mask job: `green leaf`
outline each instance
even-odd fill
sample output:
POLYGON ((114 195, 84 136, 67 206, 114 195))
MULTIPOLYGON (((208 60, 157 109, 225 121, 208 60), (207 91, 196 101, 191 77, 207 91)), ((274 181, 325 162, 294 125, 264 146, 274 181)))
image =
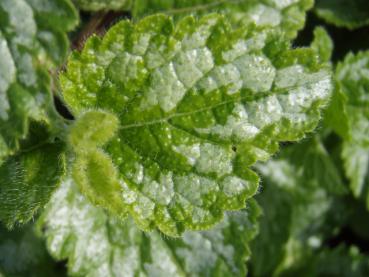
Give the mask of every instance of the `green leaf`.
POLYGON ((329 276, 352 277, 352 276, 359 277, 364 277, 369 275, 369 257, 361 253, 355 246, 348 247, 341 245, 333 249, 325 249, 317 253, 312 253, 303 257, 301 260, 290 269, 280 275, 283 276, 300 276, 304 277, 317 276, 329 276))
POLYGON ((319 26, 314 29, 314 39, 311 45, 312 49, 313 49, 319 54, 320 60, 322 63, 327 62, 328 64, 331 60, 332 55, 334 46, 332 40, 326 30, 322 27, 319 26))
POLYGON ((339 27, 344 27, 352 30, 364 26, 369 25, 369 6, 368 1, 364 0, 317 0, 315 10, 316 14, 328 22, 339 27))
POLYGON ((252 254, 250 265, 255 276, 273 276, 292 265, 303 255, 321 246, 325 238, 330 235, 335 226, 345 220, 347 212, 341 208, 342 204, 336 202, 334 196, 340 196, 346 192, 338 172, 318 137, 314 137, 301 143, 285 148, 277 158, 264 164, 257 164, 257 168, 261 174, 264 183, 263 190, 256 198, 261 206, 263 211, 260 224, 260 233, 251 244, 252 254))
POLYGON ((349 137, 344 141, 343 146, 342 156, 344 163, 345 172, 350 181, 350 186, 356 198, 366 193, 369 208, 368 178, 369 158, 369 110, 368 106, 369 102, 369 79, 368 75, 369 65, 369 51, 361 52, 356 55, 350 54, 346 57, 344 61, 337 66, 336 79, 345 97, 345 107, 347 111, 347 115, 349 128, 349 137))
POLYGON ((369 110, 368 106, 369 102, 369 78, 367 74, 369 67, 369 51, 365 52, 361 52, 355 55, 353 54, 348 54, 344 61, 338 64, 336 71, 336 79, 340 86, 346 98, 346 106, 350 128, 350 132, 353 140, 363 145, 369 145, 369 110))
POLYGON ((250 201, 248 208, 242 211, 229 213, 225 216, 224 221, 209 231, 184 233, 182 238, 174 239, 168 238, 156 231, 146 234, 136 227, 132 220, 128 219, 124 222, 109 215, 102 209, 94 206, 78 191, 77 186, 70 180, 66 180, 53 196, 39 224, 44 228, 49 251, 57 259, 68 259, 68 266, 69 274, 73 276, 207 276, 246 276, 245 260, 250 256, 248 243, 255 235, 257 231, 256 221, 259 214, 259 209, 255 202, 250 201))
MULTIPOLYGON (((331 100, 327 108, 324 112, 324 127, 334 130, 335 132, 343 138, 350 138, 346 106, 345 107, 346 101, 345 96, 342 92, 339 83, 335 81, 335 87, 332 95, 331 100)), ((326 30, 322 27, 319 26, 314 29, 314 39, 311 45, 312 49, 314 49, 319 56, 320 61, 327 64, 331 65, 331 59, 334 45, 332 40, 326 30)))
MULTIPOLYGON (((326 103, 331 91, 330 69, 318 63, 315 51, 311 49, 289 49, 288 43, 280 40, 279 34, 259 32, 247 27, 234 31, 222 16, 212 15, 196 20, 192 17, 186 17, 174 26, 169 16, 157 15, 145 19, 135 25, 124 20, 111 29, 102 40, 96 37, 89 39, 82 53, 74 53, 69 60, 67 72, 60 77, 65 100, 75 115, 81 129, 95 127, 97 132, 108 127, 98 120, 85 120, 86 111, 98 109, 103 113, 115 114, 119 121, 118 131, 105 146, 97 145, 91 148, 91 152, 99 151, 104 157, 101 162, 101 174, 110 178, 110 187, 121 187, 111 195, 121 194, 121 210, 128 210, 142 230, 149 230, 157 227, 166 234, 175 236, 187 229, 201 229, 208 228, 221 220, 225 211, 243 208, 246 200, 256 192, 258 185, 258 176, 248 168, 258 160, 265 160, 278 149, 278 142, 298 140, 306 133, 313 130, 320 118, 320 110, 326 103), (112 167, 117 170, 117 174, 110 175, 112 167)), ((93 173, 84 165, 75 181, 82 187, 93 186, 80 180, 89 180, 93 173)), ((88 155, 77 152, 77 161, 84 159, 83 164, 97 164, 94 160, 86 161, 88 155)), ((89 194, 91 202, 96 202, 93 195, 89 194)), ((74 148, 82 147, 72 143, 74 148)))
POLYGON ((19 141, 27 136, 30 121, 49 122, 48 114, 53 105, 50 90, 50 80, 47 70, 53 68, 52 62, 59 64, 64 60, 67 52, 67 37, 65 33, 77 24, 77 15, 69 0, 1 0, 0 5, 0 55, 1 59, 0 68, 0 163, 7 156, 16 152, 19 148, 19 141))
POLYGON ((62 152, 64 146, 61 144, 50 144, 48 143, 41 146, 8 158, 4 162, 0 167, 0 221, 10 229, 17 224, 22 224, 31 220, 39 209, 43 208, 50 198, 52 193, 59 183, 60 178, 64 173, 64 159, 62 152))
MULTIPOLYGON (((78 14, 70 0, 25 0, 32 9, 33 10, 33 14, 37 29, 35 38, 39 43, 41 47, 38 51, 45 51, 47 56, 53 61, 55 65, 61 65, 65 59, 69 49, 69 40, 66 32, 73 30, 77 26, 78 20, 78 14)), ((39 59, 39 63, 45 63, 45 59, 39 59)))
POLYGON ((368 191, 369 177, 368 173, 369 171, 369 147, 364 147, 354 142, 345 142, 343 145, 342 156, 345 172, 350 181, 350 187, 355 197, 359 197, 363 195, 363 194, 367 194, 367 202, 369 208, 369 195, 368 191))
POLYGON ((82 115, 77 122, 75 122, 70 131, 69 140, 70 145, 73 147, 75 152, 85 153, 94 148, 102 147, 105 144, 114 136, 118 129, 119 121, 117 117, 113 114, 101 111, 88 111, 82 115), (93 122, 97 125, 91 125, 90 122, 93 122), (96 128, 96 126, 100 126, 102 128, 96 128))
POLYGON ((292 211, 293 207, 292 196, 284 190, 279 188, 273 184, 268 182, 263 189, 260 195, 258 195, 257 199, 262 208, 262 214, 260 218, 260 231, 255 240, 250 243, 252 251, 250 262, 252 269, 253 276, 271 276, 271 275, 283 260, 285 253, 284 248, 290 236, 292 220, 292 211))
POLYGON ((75 3, 80 9, 88 11, 110 10, 127 10, 130 8, 132 4, 131 5, 132 0, 74 0, 75 3))
POLYGON ((118 180, 118 173, 111 160, 103 151, 93 150, 83 155, 80 155, 75 162, 73 169, 73 177, 79 185, 82 191, 94 204, 102 206, 123 218, 127 215, 127 208, 122 203, 122 198, 121 185, 118 180))
MULTIPOLYGON (((347 192, 346 188, 342 179, 341 173, 336 166, 333 160, 332 154, 328 152, 318 135, 316 135, 306 140, 305 140, 300 143, 288 148, 283 149, 280 158, 285 160, 292 165, 295 177, 300 180, 296 183, 303 182, 307 185, 317 187, 323 187, 326 191, 337 195, 341 195, 347 192)), ((296 186, 296 184, 291 184, 291 186, 296 186)), ((290 183, 294 183, 292 179, 290 183)), ((276 179, 274 182, 278 182, 276 179)))
POLYGON ((63 271, 56 267, 56 265, 47 252, 45 247, 44 242, 36 232, 33 225, 26 225, 25 227, 16 229, 11 232, 0 226, 0 276, 15 277, 22 277, 26 276, 33 277, 38 277, 63 276, 63 271))
POLYGON ((323 115, 325 127, 330 128, 338 135, 345 140, 350 140, 351 134, 349 123, 347 108, 346 103, 347 105, 347 99, 346 95, 342 91, 340 83, 336 81, 334 90, 331 99, 330 103, 328 107, 324 112, 324 117, 323 115))
POLYGON ((232 0, 228 1, 208 0, 200 0, 182 1, 170 0, 166 1, 158 0, 136 0, 133 5, 132 12, 134 18, 140 18, 150 14, 162 12, 172 15, 177 19, 190 14, 203 15, 207 13, 214 12, 224 14, 236 26, 241 26, 253 24, 261 28, 270 27, 278 28, 283 30, 288 38, 292 39, 296 37, 298 31, 303 28, 305 21, 305 17, 306 11, 313 7, 313 0, 294 0, 290 1, 268 0, 232 0))

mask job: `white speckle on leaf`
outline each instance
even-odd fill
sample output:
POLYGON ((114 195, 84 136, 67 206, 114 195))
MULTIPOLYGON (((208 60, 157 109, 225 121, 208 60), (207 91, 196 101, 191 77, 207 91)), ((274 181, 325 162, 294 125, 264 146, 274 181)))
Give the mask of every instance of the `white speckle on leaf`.
POLYGON ((234 63, 240 72, 241 78, 243 83, 243 87, 249 89, 255 93, 269 91, 272 85, 276 74, 276 70, 269 60, 269 59, 263 56, 250 55, 246 55, 237 59, 234 63))
POLYGON ((232 152, 225 149, 220 146, 215 145, 206 143, 200 145, 200 156, 196 163, 196 169, 201 173, 215 173, 220 176, 231 173, 233 169, 232 162, 232 152))
POLYGON ((232 196, 238 195, 246 189, 248 185, 248 182, 238 177, 234 176, 228 176, 222 181, 223 191, 226 195, 231 197, 232 196))
POLYGON ((186 90, 182 82, 179 80, 174 68, 174 64, 172 62, 159 68, 155 69, 151 77, 151 85, 147 93, 141 104, 141 108, 144 110, 151 108, 156 105, 159 105, 164 112, 168 112, 175 108, 184 96, 186 92, 186 90))
POLYGON ((213 58, 211 52, 206 48, 201 48, 199 49, 195 49, 184 52, 180 52, 174 61, 174 66, 179 79, 183 83, 187 89, 191 88, 198 80, 202 78, 204 74, 208 72, 214 66, 213 62, 213 58))
POLYGON ((155 204, 153 201, 146 197, 141 195, 139 195, 135 203, 134 204, 134 210, 138 218, 139 218, 142 220, 149 218, 150 218, 153 216, 155 204))
POLYGON ((262 4, 259 4, 252 8, 247 12, 248 15, 256 25, 261 26, 270 26, 274 27, 280 25, 282 19, 281 15, 279 11, 270 7, 266 6, 262 4))
POLYGON ((283 111, 278 99, 275 95, 272 95, 253 102, 246 103, 246 109, 248 113, 250 123, 254 125, 258 128, 261 129, 269 125, 278 121, 283 115, 283 111))
POLYGON ((121 179, 120 180, 119 182, 122 188, 122 196, 123 202, 127 204, 131 204, 135 202, 137 199, 137 193, 130 189, 126 182, 121 179))
POLYGON ((226 123, 223 125, 218 124, 212 127, 208 128, 198 128, 195 130, 201 134, 209 134, 216 135, 223 139, 231 139, 233 138, 239 141, 243 141, 254 138, 259 132, 259 129, 255 126, 249 123, 248 116, 244 107, 242 104, 236 104, 232 114, 228 116, 226 123))
POLYGON ((156 202, 163 205, 168 205, 172 199, 174 195, 173 180, 172 173, 170 172, 166 174, 161 173, 158 181, 152 180, 150 180, 146 175, 143 183, 142 192, 144 194, 156 202))
POLYGON ((198 142, 197 144, 191 145, 187 145, 183 144, 179 145, 173 145, 172 147, 174 151, 182 155, 187 158, 188 163, 192 166, 194 166, 197 160, 200 156, 200 145, 198 142))
POLYGON ((14 62, 8 47, 7 42, 2 36, 0 32, 0 57, 2 57, 0 68, 1 68, 0 73, 0 116, 3 120, 7 120, 7 112, 6 112, 9 108, 9 104, 6 98, 6 92, 11 84, 15 79, 16 70, 14 62))

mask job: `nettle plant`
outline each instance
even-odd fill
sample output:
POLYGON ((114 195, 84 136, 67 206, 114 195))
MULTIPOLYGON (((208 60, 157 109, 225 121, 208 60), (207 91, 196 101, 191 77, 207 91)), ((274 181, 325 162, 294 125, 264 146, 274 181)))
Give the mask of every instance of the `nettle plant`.
POLYGON ((362 34, 369 31, 369 6, 366 1, 260 0, 219 1, 75 0, 0 0, 0 223, 0 276, 247 276, 368 276, 369 208, 368 178, 369 158, 369 52, 362 50, 369 47, 362 34), (352 40, 333 52, 334 43, 343 37, 352 40))

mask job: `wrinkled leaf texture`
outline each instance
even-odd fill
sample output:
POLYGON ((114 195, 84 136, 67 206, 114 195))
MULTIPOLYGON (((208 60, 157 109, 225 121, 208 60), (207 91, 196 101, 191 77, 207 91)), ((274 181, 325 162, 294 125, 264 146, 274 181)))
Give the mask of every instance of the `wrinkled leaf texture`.
POLYGON ((233 29, 223 16, 211 15, 198 19, 186 17, 174 25, 170 17, 163 15, 155 15, 147 18, 134 25, 127 21, 123 21, 112 28, 102 40, 94 36, 88 40, 82 53, 75 52, 69 59, 67 73, 60 75, 64 99, 77 118, 76 127, 71 129, 70 142, 77 154, 73 177, 92 202, 103 206, 123 217, 128 212, 143 231, 157 227, 168 235, 177 236, 187 229, 201 229, 208 228, 221 220, 225 211, 243 208, 246 200, 256 192, 258 185, 258 176, 248 168, 258 160, 265 160, 278 149, 278 142, 298 140, 306 133, 313 130, 320 118, 320 110, 326 103, 330 95, 331 85, 330 68, 319 62, 315 51, 309 48, 291 49, 282 34, 272 29, 263 33, 248 27, 233 29), (101 140, 93 132, 84 137, 79 130, 86 130, 88 126, 95 126, 95 132, 104 129, 110 134, 101 140), (108 188, 105 193, 100 189, 104 186, 108 188))
POLYGON ((51 82, 48 69, 52 69, 63 61, 67 53, 68 43, 66 32, 72 29, 78 22, 77 14, 69 0, 1 0, 0 5, 0 55, 1 59, 0 68, 0 164, 6 156, 13 154, 20 148, 20 140, 27 138, 30 121, 42 122, 42 124, 50 124, 49 116, 53 104, 50 91, 51 82))
POLYGON ((246 276, 246 270, 245 263, 251 254, 247 243, 254 237, 258 229, 257 221, 260 211, 255 201, 251 201, 245 210, 227 213, 223 222, 209 231, 195 232, 185 232, 182 237, 177 239, 169 238, 157 231, 149 233, 143 233, 130 218, 123 222, 119 219, 107 214, 104 210, 91 204, 79 191, 76 185, 69 179, 64 182, 53 196, 39 224, 46 230, 47 245, 50 252, 56 259, 68 259, 68 271, 71 276, 120 276, 125 277, 142 275, 149 276, 246 276))

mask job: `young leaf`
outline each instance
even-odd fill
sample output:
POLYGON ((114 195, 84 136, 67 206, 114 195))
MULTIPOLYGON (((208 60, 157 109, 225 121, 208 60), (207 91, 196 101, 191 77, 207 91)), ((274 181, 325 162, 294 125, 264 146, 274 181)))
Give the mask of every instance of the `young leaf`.
POLYGON ((24 224, 33 218, 37 211, 45 205, 49 200, 52 193, 59 183, 60 179, 64 173, 64 157, 61 155, 64 147, 62 144, 45 144, 41 146, 23 153, 7 158, 0 167, 0 221, 10 229, 16 224, 24 224))
MULTIPOLYGON (((367 73, 369 69, 369 52, 361 52, 357 55, 349 54, 344 61, 337 66, 336 79, 345 96, 345 107, 347 111, 347 115, 349 128, 349 139, 344 141, 343 146, 342 156, 347 177, 350 179, 350 186, 355 196, 358 197, 367 192, 369 160, 369 110, 368 106, 369 102, 369 78, 367 73)), ((368 195, 368 207, 369 205, 369 193, 368 195)))
POLYGON ((302 29, 305 23, 305 17, 306 11, 313 7, 313 0, 294 0, 290 1, 268 0, 232 0, 228 1, 206 0, 179 1, 173 0, 163 1, 159 0, 136 0, 133 5, 132 12, 134 18, 140 18, 146 15, 150 14, 163 12, 172 15, 177 19, 190 14, 203 15, 212 12, 222 13, 236 26, 243 26, 253 24, 261 28, 270 27, 278 28, 284 31, 287 37, 291 39, 295 38, 298 30, 302 29))
POLYGON ((316 3, 315 11, 317 15, 325 20, 329 23, 333 24, 339 27, 345 27, 349 29, 355 29, 369 24, 369 4, 367 0, 317 0, 316 3))
MULTIPOLYGON (((329 68, 319 64, 315 51, 311 49, 288 49, 288 43, 281 41, 280 34, 255 32, 248 26, 234 31, 223 16, 212 15, 196 20, 192 17, 185 17, 175 27, 169 17, 162 15, 145 18, 135 26, 124 20, 111 29, 102 40, 96 37, 89 39, 82 53, 74 53, 69 60, 68 69, 61 77, 64 99, 77 118, 77 124, 83 121, 86 110, 96 109, 108 111, 119 119, 119 128, 116 134, 103 148, 118 172, 116 180, 110 181, 120 184, 121 203, 142 229, 147 230, 157 227, 167 235, 178 235, 186 229, 204 229, 220 221, 225 211, 244 208, 245 200, 257 192, 258 176, 248 168, 258 160, 265 160, 278 149, 278 141, 298 140, 315 127, 320 117, 319 111, 326 103, 331 91, 331 80, 329 68)), ((92 119, 87 125, 96 127, 96 132, 105 127, 92 119)), ((80 174, 87 176, 91 173, 81 169, 80 174)))
POLYGON ((70 145, 72 146, 75 152, 86 153, 91 150, 95 148, 101 147, 109 141, 114 135, 117 131, 119 123, 119 121, 115 115, 102 111, 87 111, 85 114, 81 115, 77 122, 75 122, 70 131, 69 140, 70 145), (94 122, 96 125, 91 125, 90 122, 94 122), (101 128, 96 128, 98 125, 101 128))
POLYGON ((64 58, 67 52, 67 37, 65 33, 77 24, 77 15, 69 0, 53 0, 49 1, 43 0, 1 0, 0 5, 0 55, 1 59, 0 68, 0 164, 7 155, 14 154, 19 148, 19 140, 24 139, 28 132, 30 120, 48 122, 47 112, 52 108, 52 101, 50 93, 50 79, 45 69, 51 68, 51 62, 60 63, 64 58))
POLYGON ((255 235, 257 231, 256 221, 259 214, 259 209, 255 202, 251 201, 247 209, 242 211, 228 213, 223 222, 210 231, 198 232, 186 232, 181 239, 167 238, 158 232, 145 233, 138 229, 132 221, 128 219, 124 222, 109 215, 102 209, 94 206, 79 192, 76 185, 68 179, 61 186, 53 196, 44 215, 41 219, 40 226, 45 228, 48 248, 51 254, 58 259, 68 259, 68 267, 70 275, 75 276, 193 276, 246 276, 245 260, 251 255, 247 244, 255 235))
POLYGON ((89 11, 110 10, 127 10, 130 8, 132 4, 131 5, 132 0, 74 0, 74 1, 79 8, 83 10, 89 11))
POLYGON ((331 59, 333 51, 333 42, 326 30, 322 27, 319 26, 314 29, 314 39, 311 45, 311 48, 315 50, 319 55, 320 59, 320 60, 323 64, 324 62, 329 63, 331 59))

